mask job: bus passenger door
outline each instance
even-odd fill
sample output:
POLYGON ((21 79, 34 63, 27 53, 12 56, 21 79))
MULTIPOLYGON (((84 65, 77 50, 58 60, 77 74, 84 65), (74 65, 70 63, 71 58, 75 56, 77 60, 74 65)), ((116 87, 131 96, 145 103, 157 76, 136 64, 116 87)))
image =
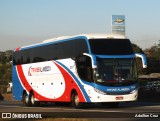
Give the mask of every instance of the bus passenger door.
POLYGON ((92 95, 92 91, 90 90, 92 90, 92 86, 94 81, 93 80, 93 72, 91 58, 85 55, 83 55, 78 57, 77 56, 75 63, 76 61, 77 72, 80 79, 84 82, 83 86, 89 96, 92 95))

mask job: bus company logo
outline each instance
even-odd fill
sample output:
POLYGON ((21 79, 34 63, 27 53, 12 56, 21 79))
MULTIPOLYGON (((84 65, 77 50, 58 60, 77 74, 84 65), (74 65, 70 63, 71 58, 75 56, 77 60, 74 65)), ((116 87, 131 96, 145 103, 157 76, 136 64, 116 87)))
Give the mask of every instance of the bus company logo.
POLYGON ((125 92, 130 90, 130 88, 109 88, 108 87, 107 92, 125 92))
POLYGON ((38 67, 34 67, 30 66, 28 71, 28 75, 31 76, 37 73, 47 72, 51 71, 51 66, 38 67))
POLYGON ((113 22, 118 23, 120 23, 124 22, 124 19, 118 18, 113 22))

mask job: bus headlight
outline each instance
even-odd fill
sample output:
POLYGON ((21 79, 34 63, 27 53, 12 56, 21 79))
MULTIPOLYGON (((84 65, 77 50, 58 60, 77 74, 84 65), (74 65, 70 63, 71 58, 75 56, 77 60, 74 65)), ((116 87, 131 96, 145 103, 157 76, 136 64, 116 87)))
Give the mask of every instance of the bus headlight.
POLYGON ((135 93, 137 90, 137 89, 133 90, 129 93, 131 94, 135 93))
POLYGON ((107 95, 107 93, 98 89, 94 88, 95 92, 96 92, 100 94, 107 95))

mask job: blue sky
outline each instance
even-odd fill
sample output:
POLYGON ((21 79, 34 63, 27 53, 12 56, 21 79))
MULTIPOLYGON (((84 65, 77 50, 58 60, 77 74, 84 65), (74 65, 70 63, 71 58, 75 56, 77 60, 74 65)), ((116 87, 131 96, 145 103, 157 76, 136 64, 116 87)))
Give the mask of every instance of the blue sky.
POLYGON ((152 46, 160 40, 160 6, 160 0, 0 0, 0 51, 3 51, 16 48, 16 47, 28 45, 38 43, 44 40, 60 36, 70 35, 74 35, 86 33, 111 33, 111 15, 125 15, 126 19, 126 36, 131 39, 132 42, 138 44, 142 49, 152 46))

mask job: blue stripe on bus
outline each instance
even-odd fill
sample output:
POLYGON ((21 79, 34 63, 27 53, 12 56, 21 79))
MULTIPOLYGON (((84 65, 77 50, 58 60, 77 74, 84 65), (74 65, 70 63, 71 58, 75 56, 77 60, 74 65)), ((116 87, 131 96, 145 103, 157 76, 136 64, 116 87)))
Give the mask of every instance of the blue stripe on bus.
POLYGON ((62 66, 62 67, 66 69, 69 74, 71 75, 78 85, 84 96, 87 102, 91 102, 91 101, 86 92, 84 88, 78 79, 73 73, 70 69, 60 62, 59 61, 55 61, 62 66))
POLYGON ((18 77, 18 74, 16 73, 18 73, 16 69, 16 66, 13 66, 12 69, 12 78, 13 88, 12 92, 13 90, 12 94, 13 92, 14 99, 18 100, 22 100, 22 98, 23 90, 24 90, 22 86, 18 77))
POLYGON ((107 93, 108 91, 108 93, 111 92, 130 92, 138 88, 137 82, 136 84, 134 84, 127 86, 105 86, 97 84, 93 82, 88 82, 84 80, 82 80, 83 83, 87 85, 92 86, 94 88, 95 88, 99 90, 107 93))
POLYGON ((108 91, 108 93, 111 92, 130 92, 136 89, 137 89, 137 84, 138 83, 127 86, 103 86, 96 84, 95 83, 95 88, 107 93, 108 91))
POLYGON ((95 55, 99 58, 135 58, 135 54, 131 54, 133 55, 95 55))

